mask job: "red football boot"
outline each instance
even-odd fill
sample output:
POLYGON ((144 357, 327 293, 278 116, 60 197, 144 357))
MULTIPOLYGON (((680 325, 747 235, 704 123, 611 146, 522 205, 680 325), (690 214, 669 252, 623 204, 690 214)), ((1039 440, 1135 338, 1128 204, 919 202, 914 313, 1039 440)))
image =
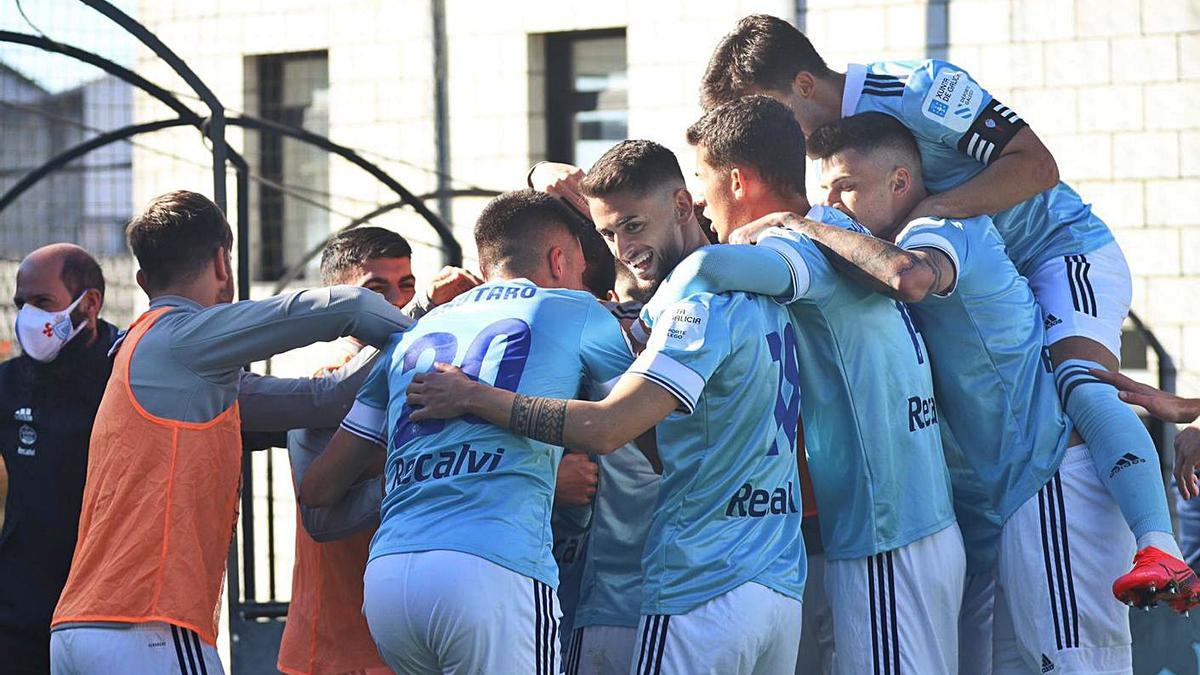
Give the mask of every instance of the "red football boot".
POLYGON ((1118 578, 1113 584, 1113 594, 1122 603, 1147 609, 1156 606, 1159 601, 1167 602, 1175 611, 1183 613, 1200 603, 1200 581, 1195 573, 1185 562, 1154 547, 1150 546, 1139 550, 1134 557, 1132 570, 1118 578))

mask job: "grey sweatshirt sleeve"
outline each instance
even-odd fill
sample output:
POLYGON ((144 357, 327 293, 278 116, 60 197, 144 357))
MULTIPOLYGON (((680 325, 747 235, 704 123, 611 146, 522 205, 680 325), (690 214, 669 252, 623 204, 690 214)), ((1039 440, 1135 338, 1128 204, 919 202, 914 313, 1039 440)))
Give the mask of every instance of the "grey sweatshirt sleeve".
POLYGON ((243 371, 240 375, 238 398, 243 431, 283 431, 306 428, 336 428, 352 406, 358 390, 368 375, 379 351, 371 347, 364 347, 357 355, 341 367, 324 377, 314 378, 284 378, 262 375, 243 371))
POLYGON ((334 286, 299 291, 266 299, 213 306, 172 324, 171 346, 176 358, 199 376, 219 377, 244 364, 265 359, 279 353, 321 341, 327 341, 349 335, 375 347, 383 347, 390 335, 410 327, 413 321, 375 292, 355 286, 334 286))

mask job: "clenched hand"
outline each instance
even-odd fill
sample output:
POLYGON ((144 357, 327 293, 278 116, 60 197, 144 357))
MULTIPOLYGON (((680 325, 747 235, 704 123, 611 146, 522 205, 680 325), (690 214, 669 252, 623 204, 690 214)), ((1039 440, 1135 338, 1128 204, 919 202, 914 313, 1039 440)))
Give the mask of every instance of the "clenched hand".
POLYGON ((558 471, 554 499, 555 506, 577 507, 589 504, 595 496, 598 479, 598 466, 585 453, 567 452, 561 460, 558 471))

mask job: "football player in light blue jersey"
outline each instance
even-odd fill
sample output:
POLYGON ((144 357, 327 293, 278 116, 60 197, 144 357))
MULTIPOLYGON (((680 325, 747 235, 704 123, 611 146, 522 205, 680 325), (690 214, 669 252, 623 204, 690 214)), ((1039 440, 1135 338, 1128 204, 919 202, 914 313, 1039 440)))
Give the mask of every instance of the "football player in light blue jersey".
POLYGON ((911 133, 897 119, 881 113, 861 113, 818 128, 809 138, 809 154, 822 161, 822 179, 829 189, 828 203, 848 212, 871 231, 872 236, 801 220, 798 216, 769 217, 753 225, 756 229, 786 221, 852 265, 852 271, 869 287, 908 303, 928 347, 938 400, 942 437, 954 479, 955 506, 968 548, 968 571, 980 593, 966 595, 960 631, 961 672, 988 672, 994 660, 996 672, 1128 672, 1132 666, 1127 608, 1107 592, 1108 579, 1121 573, 1135 542, 1116 505, 1099 482, 1086 446, 1072 431, 1060 406, 1050 365, 1044 354, 1044 331, 1031 289, 1007 255, 1001 238, 987 216, 965 219, 920 218, 906 225, 906 216, 927 193, 922 181, 920 154, 911 133), (992 606, 989 581, 997 585, 995 653, 990 613, 976 610, 992 606), (1044 511, 1047 502, 1059 508, 1044 511))
MULTIPOLYGON (((810 238, 782 230, 765 237, 759 246, 716 246, 702 249, 685 260, 656 294, 642 318, 651 320, 658 306, 701 289, 745 289, 770 294, 789 305, 797 343, 806 449, 826 554, 825 585, 832 610, 837 672, 953 672, 957 667, 957 622, 965 571, 963 544, 953 513, 948 472, 942 450, 938 413, 925 346, 904 305, 859 286, 838 273, 810 238)), ((753 96, 718 106, 688 132, 688 140, 697 147, 698 175, 704 183, 708 215, 719 230, 740 226, 772 212, 809 212, 804 190, 805 150, 801 130, 786 107, 768 97, 753 96), (786 177, 787 191, 768 187, 786 177)), ((817 206, 809 217, 826 218, 843 228, 863 230, 838 210, 817 206)))
MULTIPOLYGON (((639 359, 605 399, 596 403, 519 395, 474 383, 453 368, 416 377, 409 389, 411 402, 422 406, 413 419, 474 414, 534 438, 607 454, 656 424, 657 448, 664 472, 642 560, 642 615, 636 636, 642 641, 628 668, 638 673, 781 673, 793 671, 799 642, 805 563, 800 529, 801 501, 794 442, 800 393, 796 384, 795 335, 785 311, 769 298, 747 294, 694 293, 669 306, 639 359)), ((683 257, 708 243, 697 222, 678 162, 668 149, 648 141, 624 141, 604 154, 581 183, 592 218, 616 255, 642 280, 657 281, 683 257)))
POLYGON ((557 576, 551 549, 550 507, 562 448, 514 435, 476 418, 418 423, 404 391, 414 374, 430 368, 435 361, 460 364, 471 376, 503 388, 540 396, 572 396, 585 384, 594 395, 602 395, 632 362, 632 354, 617 322, 595 298, 582 290, 585 265, 580 243, 561 205, 548 195, 525 190, 496 197, 481 213, 474 232, 486 283, 427 314, 413 332, 394 336, 326 451, 313 463, 300 486, 301 501, 315 507, 335 501, 386 448, 385 495, 364 581, 364 612, 382 658, 398 673, 446 672, 553 673, 559 670, 557 576))
POLYGON ((1121 329, 1132 298, 1129 266, 1107 227, 1067 184, 1060 182, 1054 158, 1021 116, 993 97, 957 65, 933 60, 852 65, 845 74, 831 70, 802 33, 782 19, 758 14, 745 19, 717 45, 702 83, 702 104, 709 107, 748 93, 768 94, 788 105, 807 134, 822 125, 859 112, 880 111, 897 118, 913 133, 920 149, 926 185, 932 192, 907 215, 966 218, 990 214, 1019 272, 1026 276, 1041 309, 1063 406, 1080 435, 1089 443, 1098 472, 1139 542, 1133 570, 1115 580, 1112 591, 1120 599, 1140 606, 1178 597, 1163 590, 1200 584, 1184 562, 1174 537, 1155 445, 1135 413, 1118 399, 1115 388, 1091 375, 1089 369, 1118 370, 1121 329))
MULTIPOLYGON (((643 450, 633 443, 628 443, 612 453, 592 456, 600 476, 594 499, 587 511, 587 529, 581 532, 556 510, 555 531, 555 558, 559 562, 560 584, 558 592, 563 611, 564 665, 566 675, 600 675, 626 672, 637 641, 636 629, 641 613, 641 560, 661 478, 643 450)), ((594 260, 604 256, 614 271, 605 305, 626 330, 637 319, 640 309, 658 283, 638 279, 626 264, 615 259, 589 219, 587 224, 603 252, 584 250, 591 270, 594 260)), ((529 171, 529 186, 565 199, 581 214, 589 211, 586 200, 578 191, 584 172, 568 164, 540 162, 529 171)), ((594 294, 599 292, 599 285, 588 283, 594 294)))
MULTIPOLYGON (((659 490, 660 476, 643 451, 632 442, 609 454, 596 456, 599 478, 589 525, 576 566, 579 575, 573 628, 564 657, 565 675, 604 675, 608 673, 627 673, 636 643, 636 629, 641 614, 642 556, 659 490)), ((623 263, 616 261, 616 280, 606 305, 625 329, 636 320, 646 294, 654 290, 638 282, 623 263)))
MULTIPOLYGON (((567 675, 603 675, 609 673, 625 673, 637 643, 636 628, 641 616, 641 559, 661 479, 641 448, 631 442, 610 454, 593 456, 601 476, 589 516, 588 531, 558 541, 556 528, 556 558, 560 563, 559 598, 563 605, 563 630, 573 629, 572 635, 564 636, 564 665, 567 675), (573 556, 568 564, 563 558, 573 556)), ((627 264, 615 258, 604 243, 600 243, 604 254, 614 263, 615 273, 607 307, 626 329, 638 318, 639 310, 658 285, 654 280, 639 279, 627 264)), ((587 201, 578 191, 584 172, 576 166, 542 161, 529 170, 529 185, 569 201, 581 214, 588 211, 587 201)))
MULTIPOLYGON (((572 649, 579 634, 576 621, 581 599, 588 599, 594 580, 591 575, 584 577, 591 549, 593 519, 606 520, 611 513, 598 504, 613 497, 615 482, 606 475, 604 494, 598 490, 599 474, 608 472, 609 459, 633 453, 644 466, 650 466, 639 446, 629 444, 611 455, 592 455, 567 450, 560 462, 551 521, 553 532, 553 555, 558 565, 559 583, 557 594, 561 606, 560 639, 564 670, 569 675, 574 675, 572 664, 578 660, 578 649, 572 649)), ((618 270, 624 268, 614 258, 606 243, 583 212, 569 203, 569 208, 576 217, 577 231, 587 265, 584 276, 585 285, 615 317, 623 328, 627 328, 621 313, 611 301, 618 270)), ((642 540, 628 550, 614 551, 634 561, 640 583, 640 556, 642 540)), ((653 507, 652 495, 620 495, 635 502, 642 497, 645 511, 653 507)), ((600 532, 611 532, 608 523, 597 523, 600 532)), ((606 534, 600 534, 601 545, 605 543, 606 534)), ((582 390, 578 396, 586 398, 588 394, 582 390)))

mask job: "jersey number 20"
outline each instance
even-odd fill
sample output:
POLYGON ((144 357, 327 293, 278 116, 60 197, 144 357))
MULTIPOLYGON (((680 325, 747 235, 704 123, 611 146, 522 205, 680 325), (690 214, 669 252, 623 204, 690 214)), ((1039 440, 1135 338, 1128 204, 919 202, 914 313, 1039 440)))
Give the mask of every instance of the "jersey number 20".
MULTIPOLYGON (((468 377, 478 380, 486 357, 497 339, 503 339, 506 344, 492 386, 514 392, 519 383, 529 355, 531 334, 528 324, 521 319, 507 318, 488 325, 475 337, 465 352, 462 362, 457 364, 468 377)), ((401 373, 413 371, 426 352, 433 351, 433 362, 453 363, 458 350, 458 340, 452 333, 436 332, 425 335, 414 341, 404 353, 401 373)), ((414 423, 410 418, 414 408, 406 403, 396 423, 390 446, 396 448, 415 438, 440 432, 445 427, 445 419, 414 423)), ((486 423, 473 415, 462 418, 470 424, 486 423)))

